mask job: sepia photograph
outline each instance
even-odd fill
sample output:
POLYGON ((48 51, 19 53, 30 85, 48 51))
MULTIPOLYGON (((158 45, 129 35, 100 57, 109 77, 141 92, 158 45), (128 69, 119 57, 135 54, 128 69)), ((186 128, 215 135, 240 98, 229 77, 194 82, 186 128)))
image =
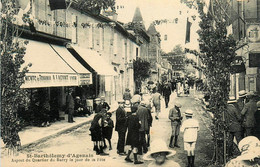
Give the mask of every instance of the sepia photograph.
POLYGON ((149 167, 260 167, 260 0, 1 0, 0 4, 1 102, 1 111, 0 166, 9 167, 127 167, 133 166, 149 167))

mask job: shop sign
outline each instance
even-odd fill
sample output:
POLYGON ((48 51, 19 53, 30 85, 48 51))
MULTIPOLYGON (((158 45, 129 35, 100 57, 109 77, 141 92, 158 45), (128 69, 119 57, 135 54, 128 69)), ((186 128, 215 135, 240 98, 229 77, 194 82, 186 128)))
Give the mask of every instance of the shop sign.
POLYGON ((89 72, 88 74, 80 74, 79 85, 87 85, 92 84, 92 76, 89 72))
POLYGON ((252 42, 260 42, 260 25, 249 25, 247 29, 247 36, 249 41, 252 42))
POLYGON ((78 86, 78 75, 76 74, 57 74, 39 73, 26 73, 25 79, 24 77, 25 83, 20 87, 23 88, 32 88, 47 87, 51 87, 70 86, 78 86))

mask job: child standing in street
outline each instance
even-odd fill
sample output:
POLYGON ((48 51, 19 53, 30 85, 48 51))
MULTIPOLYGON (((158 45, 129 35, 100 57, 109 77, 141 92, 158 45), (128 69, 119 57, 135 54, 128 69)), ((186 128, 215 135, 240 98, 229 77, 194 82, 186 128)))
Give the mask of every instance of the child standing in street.
POLYGON ((151 151, 148 152, 143 158, 146 160, 154 160, 147 166, 150 167, 154 167, 158 166, 163 167, 180 167, 180 165, 172 160, 168 160, 167 157, 172 156, 176 153, 176 151, 168 149, 166 144, 165 141, 164 141, 160 139, 155 139, 151 144, 151 151))
POLYGON ((106 144, 105 139, 107 139, 109 143, 109 150, 112 150, 111 140, 114 126, 114 123, 112 119, 111 118, 112 114, 111 112, 107 112, 106 115, 106 117, 104 121, 103 136, 104 134, 104 144, 106 148, 106 144))
POLYGON ((195 151, 195 147, 197 139, 197 134, 199 130, 199 122, 195 119, 193 119, 193 111, 189 109, 185 111, 186 120, 185 121, 184 120, 180 130, 180 131, 185 133, 183 134, 184 146, 184 150, 188 151, 187 152, 188 163, 188 167, 194 167, 195 151))

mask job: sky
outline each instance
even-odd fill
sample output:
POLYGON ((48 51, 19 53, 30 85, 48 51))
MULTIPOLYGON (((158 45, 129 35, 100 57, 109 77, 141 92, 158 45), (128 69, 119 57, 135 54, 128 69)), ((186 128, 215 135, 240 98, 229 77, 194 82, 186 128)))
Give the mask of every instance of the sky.
POLYGON ((143 18, 146 29, 148 29, 149 25, 155 20, 165 20, 163 19, 172 20, 178 17, 178 24, 169 23, 165 24, 161 24, 161 26, 156 26, 157 31, 159 31, 161 35, 161 39, 163 40, 164 35, 168 33, 168 41, 161 41, 161 48, 166 52, 171 51, 175 45, 181 44, 182 47, 197 48, 197 40, 198 36, 196 32, 198 29, 198 20, 194 22, 191 18, 192 15, 196 15, 198 19, 198 16, 197 11, 189 9, 185 4, 180 3, 180 0, 116 0, 116 10, 118 14, 117 20, 126 23, 131 22, 133 18, 136 7, 139 7, 143 18), (189 17, 189 21, 192 21, 191 34, 191 43, 185 44, 186 25, 187 21, 187 17, 189 17))

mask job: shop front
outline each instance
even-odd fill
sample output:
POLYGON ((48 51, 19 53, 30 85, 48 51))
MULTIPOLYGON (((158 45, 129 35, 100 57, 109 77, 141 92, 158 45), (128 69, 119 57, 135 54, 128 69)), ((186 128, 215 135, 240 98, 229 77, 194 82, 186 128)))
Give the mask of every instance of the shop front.
MULTIPOLYGON (((25 119, 31 120, 33 125, 46 126, 49 122, 64 119, 64 113, 65 109, 67 90, 72 87, 75 91, 79 87, 84 85, 88 85, 92 83, 91 73, 78 62, 70 53, 65 47, 37 41, 32 40, 28 40, 29 44, 25 46, 26 48, 26 53, 24 57, 25 63, 26 66, 29 62, 33 65, 27 69, 29 70, 24 79, 24 83, 20 88, 26 89, 28 93, 28 106, 29 106, 27 110, 21 110, 20 116, 25 119)), ((27 40, 26 38, 21 40, 27 40)), ((74 93, 74 98, 76 95, 74 93)))
POLYGON ((92 91, 95 91, 93 97, 93 98, 103 96, 105 96, 105 100, 110 104, 114 102, 116 93, 115 89, 119 89, 117 84, 116 86, 115 81, 118 77, 118 73, 114 70, 113 65, 108 62, 101 56, 96 51, 79 47, 75 45, 69 45, 67 48, 82 65, 86 68, 92 73, 92 77, 93 83, 92 91))

